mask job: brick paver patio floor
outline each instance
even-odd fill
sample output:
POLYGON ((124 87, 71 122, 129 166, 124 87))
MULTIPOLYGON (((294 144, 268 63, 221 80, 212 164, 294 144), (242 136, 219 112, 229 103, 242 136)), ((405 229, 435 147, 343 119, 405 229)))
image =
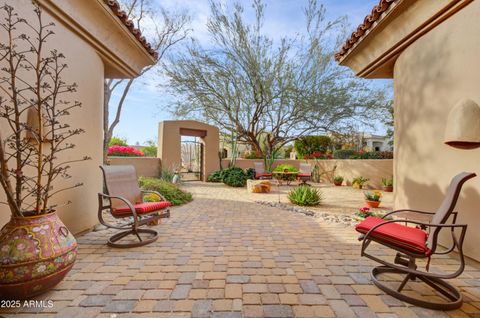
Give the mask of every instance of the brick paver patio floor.
MULTIPOLYGON (((374 263, 359 257, 359 243, 354 228, 338 224, 322 224, 315 218, 253 203, 254 199, 243 189, 232 189, 219 184, 190 183, 186 187, 196 195, 192 203, 173 209, 171 218, 157 227, 160 233, 159 241, 144 247, 128 249, 114 249, 106 246, 105 241, 111 231, 91 232, 79 237, 79 253, 77 263, 67 278, 52 291, 38 299, 54 300, 54 307, 41 309, 23 308, 15 314, 11 312, 4 316, 47 317, 249 317, 471 317, 480 316, 480 265, 470 261, 463 275, 452 281, 462 290, 466 302, 460 310, 445 312, 432 311, 408 305, 384 294, 370 282, 369 271, 374 263)), ((433 269, 453 270, 456 261, 442 258, 433 269)), ((410 288, 428 298, 436 298, 430 290, 419 284, 411 284, 410 288)), ((379 248, 380 253, 390 253, 379 248)))

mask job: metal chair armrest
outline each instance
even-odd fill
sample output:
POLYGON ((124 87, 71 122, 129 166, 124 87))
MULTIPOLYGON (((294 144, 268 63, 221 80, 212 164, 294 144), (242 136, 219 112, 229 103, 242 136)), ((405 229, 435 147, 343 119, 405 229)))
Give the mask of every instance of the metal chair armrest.
POLYGON ((408 209, 399 209, 401 210, 396 210, 388 213, 383 216, 383 218, 387 217, 394 214, 399 213, 409 212, 414 213, 426 215, 433 215, 436 213, 434 212, 430 212, 418 210, 408 209))
MULTIPOLYGON (((131 211, 133 216, 133 226, 135 230, 138 226, 138 216, 136 212, 135 208, 130 201, 125 198, 118 196, 113 196, 102 193, 98 193, 99 199, 99 203, 105 198, 109 199, 109 200, 113 199, 117 199, 124 202, 128 207, 131 211)), ((102 209, 109 208, 111 209, 111 206, 107 207, 102 206, 101 204, 99 207, 99 218, 102 224, 104 224, 102 222, 103 218, 101 216, 102 209)))
POLYGON ((150 190, 141 190, 142 194, 154 194, 160 197, 162 201, 168 201, 163 195, 156 191, 150 190))

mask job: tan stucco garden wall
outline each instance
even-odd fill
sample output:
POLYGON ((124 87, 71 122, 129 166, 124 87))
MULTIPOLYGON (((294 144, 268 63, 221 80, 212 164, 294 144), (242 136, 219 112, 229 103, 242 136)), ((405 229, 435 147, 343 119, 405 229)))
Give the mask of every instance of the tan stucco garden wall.
MULTIPOLYGON (((395 175, 396 179, 395 208, 410 208, 434 211, 443 199, 449 182, 453 176, 462 171, 470 171, 480 174, 480 149, 472 150, 458 150, 445 145, 443 141, 447 115, 456 102, 464 98, 469 98, 480 104, 480 1, 475 1, 416 41, 402 53, 396 62, 394 70, 395 108, 395 175)), ((480 261, 480 230, 480 176, 467 182, 464 187, 457 208, 459 212, 459 223, 468 223, 468 228, 465 246, 465 254, 480 261)), ((443 237, 444 244, 450 241, 443 237)))
POLYGON ((136 170, 137 176, 152 177, 159 177, 161 173, 161 159, 152 157, 108 157, 110 165, 133 165, 136 170))
POLYGON ((157 156, 161 159, 163 168, 172 169, 180 167, 181 163, 181 138, 180 129, 191 129, 195 130, 206 131, 207 135, 200 139, 204 145, 203 168, 203 181, 205 181, 209 174, 214 171, 219 169, 219 159, 218 155, 219 149, 219 128, 201 122, 190 120, 173 120, 171 121, 164 121, 159 123, 158 144, 158 151, 157 156))
MULTIPOLYGON (((381 178, 390 178, 393 174, 393 160, 389 159, 383 160, 346 160, 324 160, 318 161, 321 166, 323 171, 332 171, 335 165, 337 166, 335 174, 343 176, 346 184, 350 185, 353 178, 360 176, 370 179, 366 187, 367 188, 382 188, 381 178)), ((243 169, 254 168, 254 162, 263 162, 263 160, 241 159, 237 159, 235 165, 243 169)), ((300 163, 305 162, 305 160, 298 160, 280 159, 274 161, 274 167, 281 164, 290 164, 298 168, 300 163)), ((228 167, 229 159, 225 159, 221 161, 224 168, 228 167)), ((322 178, 324 181, 331 182, 328 178, 322 178)), ((314 162, 309 160, 313 167, 314 162)))

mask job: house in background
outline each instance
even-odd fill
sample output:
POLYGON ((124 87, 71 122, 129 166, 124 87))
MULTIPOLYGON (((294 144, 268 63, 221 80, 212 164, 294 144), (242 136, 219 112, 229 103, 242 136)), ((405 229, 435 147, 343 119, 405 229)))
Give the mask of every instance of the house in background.
MULTIPOLYGON (((453 148, 444 143, 446 128, 449 123, 449 114, 460 101, 470 100, 470 105, 480 104, 480 1, 466 0, 437 0, 433 1, 393 0, 381 0, 379 4, 351 36, 336 57, 339 63, 352 69, 358 76, 369 79, 382 78, 394 78, 394 98, 395 120, 394 146, 395 208, 408 208, 430 211, 434 211, 439 207, 451 178, 462 171, 480 173, 480 149, 469 150, 453 148)), ((468 224, 467 237, 463 247, 467 256, 480 260, 480 230, 479 206, 480 202, 480 177, 466 183, 456 209, 459 213, 457 222, 468 224)), ((473 130, 480 120, 469 118, 469 114, 463 114, 452 119, 467 119, 474 125, 465 125, 460 122, 453 123, 471 135, 480 133, 473 130)), ((441 239, 443 244, 449 246, 451 238, 446 236, 441 239)))
POLYGON ((364 134, 363 134, 361 138, 362 138, 363 150, 366 151, 392 151, 392 147, 391 147, 389 142, 390 142, 389 138, 386 136, 377 135, 366 133, 364 134))
MULTIPOLYGON (((104 78, 131 78, 137 76, 145 66, 155 63, 156 54, 144 40, 138 30, 134 29, 132 24, 125 20, 117 2, 112 0, 87 1, 83 0, 36 0, 43 11, 44 22, 55 22, 53 29, 55 33, 47 43, 47 49, 56 49, 65 55, 68 66, 64 73, 63 77, 66 82, 76 82, 78 86, 77 93, 70 97, 83 103, 82 108, 76 110, 67 118, 71 127, 81 127, 87 132, 77 136, 71 141, 77 146, 72 150, 64 154, 70 158, 80 158, 84 156, 90 156, 92 160, 72 165, 70 172, 73 183, 83 183, 83 186, 58 195, 55 200, 60 206, 57 212, 70 231, 77 233, 89 229, 98 223, 97 216, 97 193, 102 191, 102 182, 101 173, 98 167, 102 162, 104 78), (69 201, 73 202, 67 206, 62 205, 69 201)), ((0 0, 1 5, 7 4, 13 7, 20 17, 33 21, 35 17, 31 0, 0 0)), ((0 204, 0 228, 9 220, 8 206, 0 204)), ((0 201, 4 201, 4 191, 0 191, 0 201)), ((1 10, 0 19, 5 19, 1 10)), ((5 127, 0 127, 1 132, 5 132, 5 127)), ((1 61, 0 67, 4 67, 1 61)))

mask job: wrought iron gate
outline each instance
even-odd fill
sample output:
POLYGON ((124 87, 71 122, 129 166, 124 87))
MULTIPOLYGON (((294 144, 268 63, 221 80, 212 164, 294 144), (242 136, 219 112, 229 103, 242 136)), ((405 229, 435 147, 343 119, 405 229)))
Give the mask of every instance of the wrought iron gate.
POLYGON ((187 181, 199 181, 203 179, 203 154, 204 148, 202 143, 198 141, 198 137, 193 137, 183 138, 182 136, 181 147, 181 153, 182 167, 180 171, 182 176, 182 180, 187 181))

